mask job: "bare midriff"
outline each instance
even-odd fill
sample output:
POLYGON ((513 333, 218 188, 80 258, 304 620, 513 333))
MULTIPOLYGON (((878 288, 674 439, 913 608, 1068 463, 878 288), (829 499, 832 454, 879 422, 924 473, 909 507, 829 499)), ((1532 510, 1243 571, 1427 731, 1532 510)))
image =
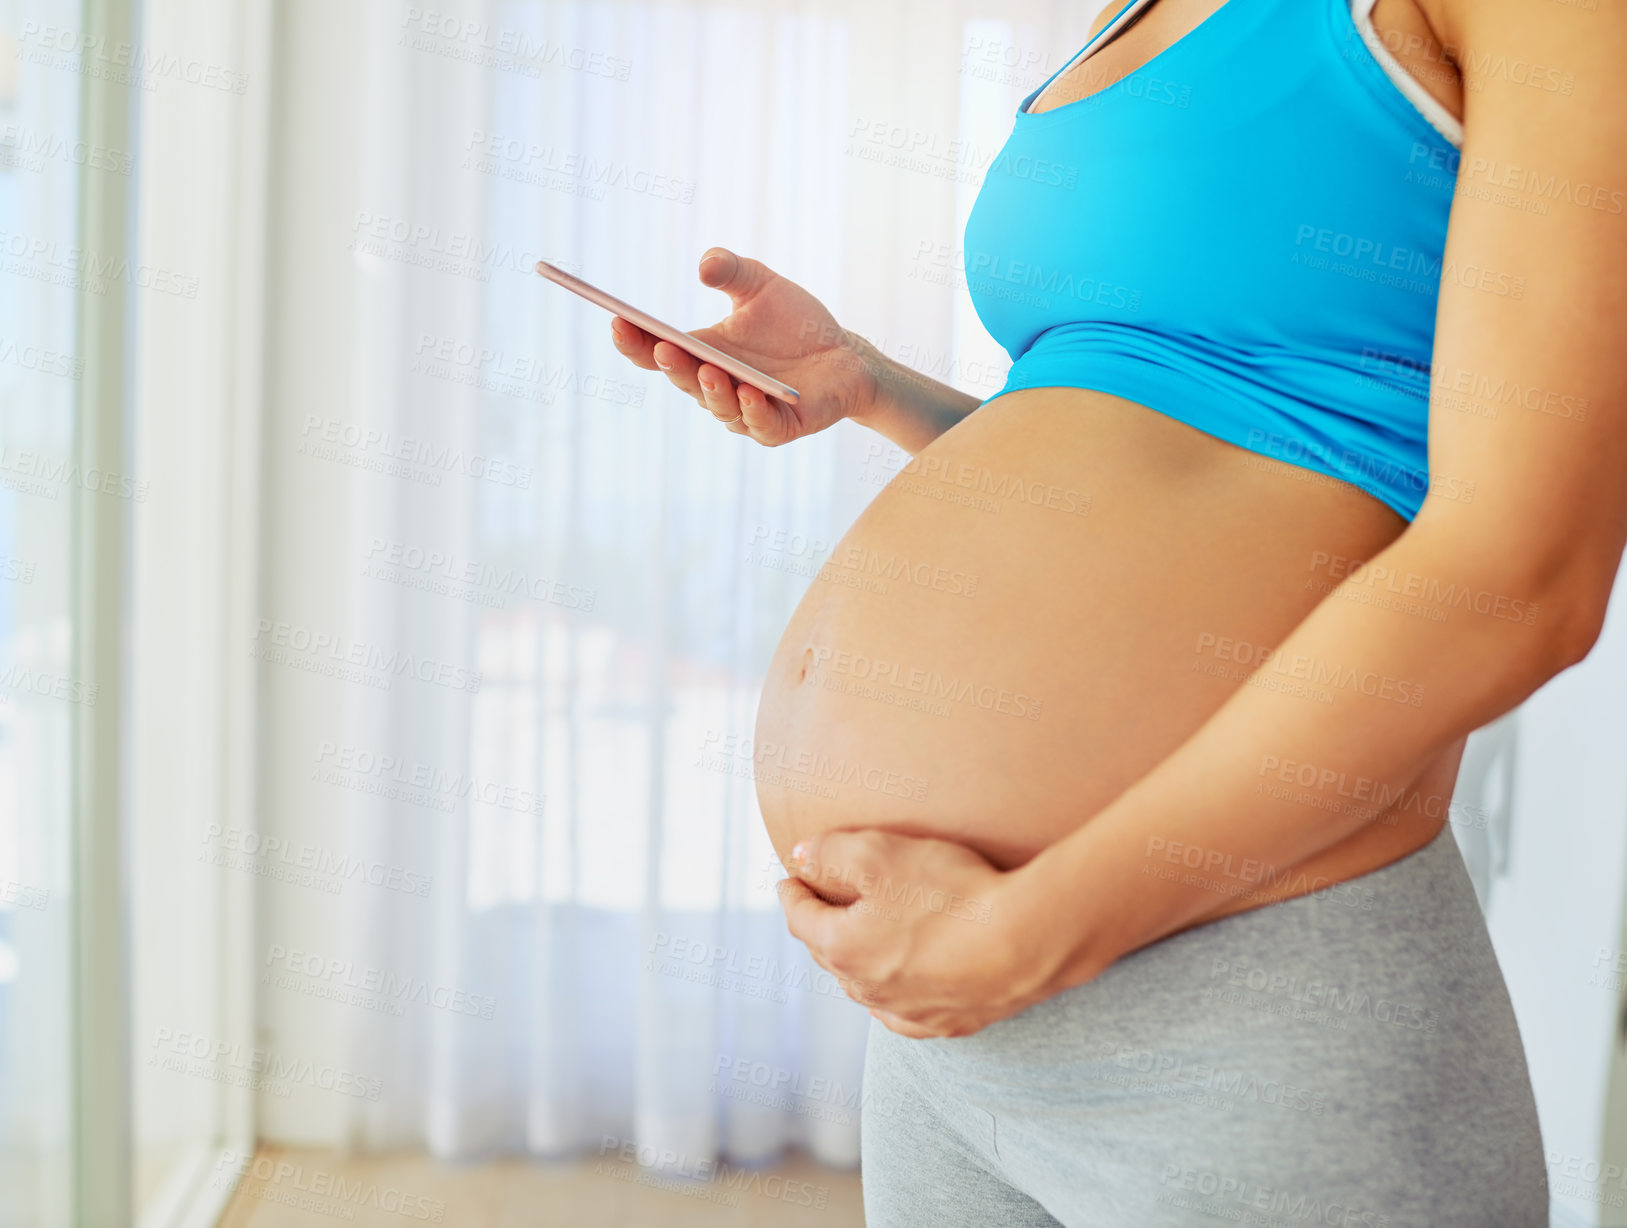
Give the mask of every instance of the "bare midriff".
MULTIPOLYGON (((832 552, 784 632, 765 680, 755 731, 757 794, 770 838, 783 861, 796 841, 827 829, 873 827, 958 841, 1005 869, 1021 864, 1088 821, 1202 725, 1356 562, 1373 556, 1405 529, 1404 519, 1372 495, 1339 480, 1242 450, 1164 415, 1106 394, 1069 387, 1010 392, 985 404, 925 448, 886 485, 832 552)), ((1305 863, 1280 889, 1231 911, 1368 873, 1429 842, 1445 819, 1374 820, 1305 863)), ((1461 745, 1426 771, 1417 792, 1449 798, 1461 745)), ((1310 708, 1328 701, 1318 687, 1285 674, 1272 681, 1310 708)))

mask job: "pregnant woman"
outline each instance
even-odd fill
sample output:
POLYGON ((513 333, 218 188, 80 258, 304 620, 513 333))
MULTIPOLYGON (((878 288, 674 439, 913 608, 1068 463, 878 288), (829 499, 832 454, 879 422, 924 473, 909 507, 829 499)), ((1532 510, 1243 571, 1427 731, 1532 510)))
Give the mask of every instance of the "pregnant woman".
POLYGON ((1004 388, 985 403, 891 363, 764 264, 714 247, 698 272, 733 300, 729 317, 698 334, 802 390, 794 408, 616 320, 616 345, 637 365, 661 369, 730 431, 773 447, 849 418, 891 439, 910 459, 854 524, 802 601, 770 666, 758 718, 760 808, 791 876, 781 892, 791 930, 872 1014, 861 1150, 870 1226, 912 1225, 1546 1225, 1545 1163, 1522 1045, 1504 984, 1446 818, 1465 738, 1586 655, 1597 638, 1627 534, 1627 116, 1627 9, 1504 0, 1114 0, 1083 50, 1021 103, 965 228, 964 271, 980 319, 1014 359, 1004 388))

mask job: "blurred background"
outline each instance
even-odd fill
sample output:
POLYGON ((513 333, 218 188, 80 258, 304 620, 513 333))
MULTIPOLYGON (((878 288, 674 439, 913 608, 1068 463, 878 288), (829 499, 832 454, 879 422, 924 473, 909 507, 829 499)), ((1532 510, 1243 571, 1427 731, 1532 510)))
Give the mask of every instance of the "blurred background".
MULTIPOLYGON (((309 0, 0 0, 0 1225, 555 1224, 857 1224, 860 1079, 867 1018, 783 931, 773 860, 733 738, 750 735, 762 674, 781 629, 828 550, 905 457, 852 424, 768 451, 723 432, 691 401, 618 359, 604 314, 533 275, 549 259, 686 327, 716 321, 728 306, 694 274, 706 247, 726 244, 803 283, 892 358, 985 399, 1001 387, 1007 361, 971 312, 958 242, 968 209, 1020 99, 1073 56, 1100 6, 1055 0, 514 2, 420 5, 309 0)), ((1558 1225, 1627 1225, 1627 1090, 1620 1070, 1627 878, 1627 638, 1620 601, 1593 656, 1472 741, 1452 816, 1511 987, 1539 1100, 1558 1225)))

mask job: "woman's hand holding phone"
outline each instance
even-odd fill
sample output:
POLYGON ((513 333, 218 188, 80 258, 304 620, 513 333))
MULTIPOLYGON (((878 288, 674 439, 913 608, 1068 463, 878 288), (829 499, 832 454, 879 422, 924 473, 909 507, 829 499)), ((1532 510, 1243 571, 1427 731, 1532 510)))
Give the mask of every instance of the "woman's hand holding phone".
POLYGON ((816 432, 865 410, 877 395, 876 365, 870 345, 844 330, 812 294, 757 261, 716 246, 704 254, 698 267, 702 283, 729 294, 733 311, 715 326, 689 330, 691 334, 796 389, 800 399, 795 406, 773 397, 618 317, 611 320, 614 344, 635 366, 660 371, 734 433, 746 435, 766 446, 777 446, 816 432))

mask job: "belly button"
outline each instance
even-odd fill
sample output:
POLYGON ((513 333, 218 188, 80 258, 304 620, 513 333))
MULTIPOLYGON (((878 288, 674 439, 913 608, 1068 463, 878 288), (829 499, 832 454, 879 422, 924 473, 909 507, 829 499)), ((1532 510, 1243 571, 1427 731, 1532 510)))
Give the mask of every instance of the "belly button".
POLYGON ((815 660, 815 654, 813 649, 809 646, 805 651, 802 657, 800 670, 798 680, 799 683, 805 681, 812 666, 815 660))

